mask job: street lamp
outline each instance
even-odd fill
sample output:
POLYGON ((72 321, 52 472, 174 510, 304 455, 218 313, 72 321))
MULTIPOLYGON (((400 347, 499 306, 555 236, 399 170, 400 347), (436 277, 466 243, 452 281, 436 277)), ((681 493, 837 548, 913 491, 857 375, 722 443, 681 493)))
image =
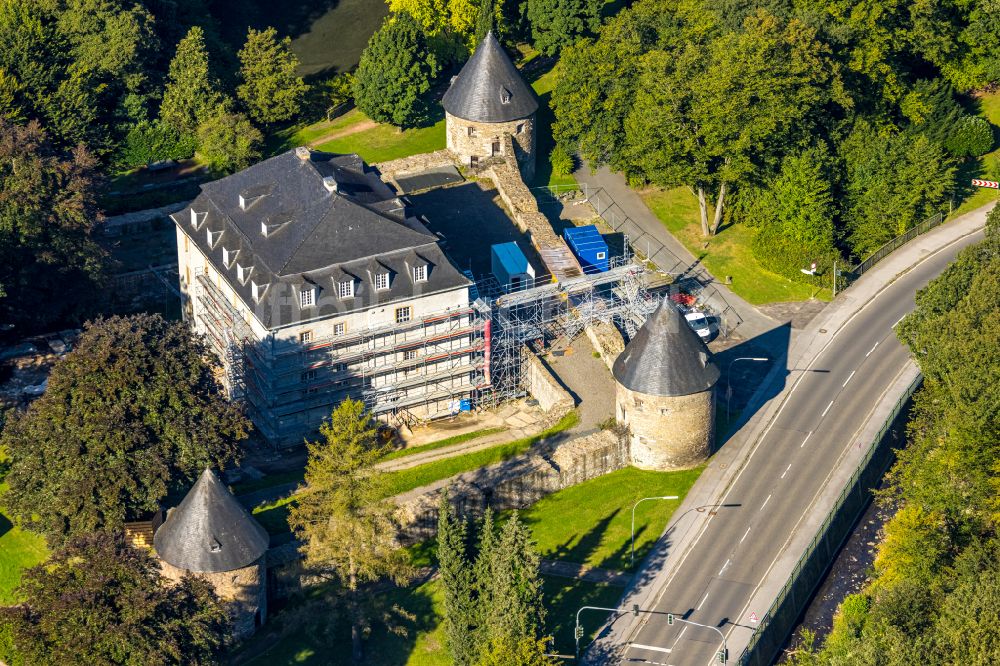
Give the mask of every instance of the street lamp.
POLYGON ((652 497, 647 497, 639 499, 632 507, 631 530, 631 562, 630 566, 634 566, 634 537, 635 510, 638 505, 642 502, 650 500, 676 500, 680 498, 677 496, 656 496, 652 497))
POLYGON ((732 393, 732 377, 731 373, 733 364, 739 361, 760 362, 766 362, 770 360, 769 358, 761 357, 740 357, 730 361, 727 371, 727 423, 730 418, 730 409, 732 393))
POLYGON ((584 629, 580 622, 580 613, 584 610, 595 610, 604 611, 622 614, 630 612, 636 617, 640 612, 638 604, 633 604, 630 609, 618 608, 613 608, 590 606, 584 606, 579 609, 576 614, 576 623, 574 633, 576 646, 575 649, 575 656, 579 660, 579 643, 584 633, 584 629))

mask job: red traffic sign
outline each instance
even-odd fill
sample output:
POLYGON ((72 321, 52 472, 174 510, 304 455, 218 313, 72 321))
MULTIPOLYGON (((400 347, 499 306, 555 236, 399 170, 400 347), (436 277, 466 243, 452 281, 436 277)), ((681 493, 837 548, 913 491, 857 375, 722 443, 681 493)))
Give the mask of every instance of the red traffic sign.
POLYGON ((1000 189, 1000 182, 994 181, 990 181, 978 179, 972 179, 971 183, 974 186, 976 186, 997 189, 1000 189))
POLYGON ((750 616, 749 617, 749 621, 752 623, 758 623, 758 618, 755 612, 751 612, 750 616))

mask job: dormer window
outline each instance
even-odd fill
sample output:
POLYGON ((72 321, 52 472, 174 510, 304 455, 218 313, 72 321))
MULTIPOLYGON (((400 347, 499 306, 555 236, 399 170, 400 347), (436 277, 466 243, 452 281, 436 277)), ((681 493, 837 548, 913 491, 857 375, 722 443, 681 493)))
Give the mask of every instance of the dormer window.
POLYGON ((258 283, 254 281, 251 281, 251 286, 252 296, 255 302, 259 303, 264 296, 269 285, 262 283, 258 283))
POLYGON ((240 283, 245 285, 253 270, 253 266, 244 266, 238 263, 236 265, 237 278, 240 283))
POLYGON ((261 234, 265 237, 269 237, 287 224, 292 218, 291 214, 286 212, 280 212, 270 216, 261 222, 261 234))
POLYGON ((192 207, 190 210, 190 221, 192 226, 197 230, 200 226, 207 216, 207 211, 200 213, 196 212, 192 207))
POLYGON ((224 231, 213 231, 210 229, 206 229, 207 241, 210 248, 214 248, 221 238, 224 231))
POLYGON ((231 268, 235 260, 239 253, 239 250, 230 250, 227 248, 223 247, 223 262, 226 268, 231 268))
POLYGON ((413 267, 412 271, 413 275, 413 282, 423 282, 427 280, 427 265, 419 265, 413 267))
POLYGON ((349 279, 348 280, 338 281, 337 284, 337 293, 339 298, 350 298, 354 296, 354 281, 349 279))
POLYGON ((375 274, 375 289, 378 291, 385 290, 389 289, 390 283, 390 276, 388 272, 381 272, 375 274))
POLYGON ((302 289, 299 293, 300 307, 303 308, 311 307, 315 305, 316 292, 315 288, 310 287, 302 289))
POLYGON ((258 201, 271 193, 272 186, 268 184, 263 185, 258 185, 250 187, 240 192, 238 199, 240 210, 246 210, 252 206, 258 201))
POLYGON ((512 93, 504 87, 500 87, 500 99, 501 103, 505 105, 510 103, 512 97, 512 93))

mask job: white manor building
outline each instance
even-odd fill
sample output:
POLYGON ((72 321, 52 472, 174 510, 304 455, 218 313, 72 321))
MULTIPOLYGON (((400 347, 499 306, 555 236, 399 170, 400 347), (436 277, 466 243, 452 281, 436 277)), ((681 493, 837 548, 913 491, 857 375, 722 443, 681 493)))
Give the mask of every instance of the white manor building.
POLYGON ((294 445, 313 432, 345 397, 360 399, 382 420, 432 418, 456 411, 483 380, 483 319, 470 301, 471 280, 460 272, 443 252, 435 235, 408 213, 404 204, 357 155, 336 155, 299 148, 264 161, 234 175, 202 185, 202 192, 189 206, 171 216, 176 224, 180 280, 185 318, 222 360, 231 397, 244 400, 257 429, 275 445, 294 445))

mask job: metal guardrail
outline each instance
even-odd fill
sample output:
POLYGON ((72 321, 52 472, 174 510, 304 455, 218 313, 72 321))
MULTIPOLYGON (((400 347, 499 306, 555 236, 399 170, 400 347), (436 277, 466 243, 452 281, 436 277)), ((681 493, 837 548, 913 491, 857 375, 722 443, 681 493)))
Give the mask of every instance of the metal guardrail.
POLYGON ((944 220, 944 215, 940 212, 890 241, 850 269, 848 277, 848 286, 865 272, 869 270, 877 263, 897 249, 920 235, 941 224, 944 220))
POLYGON ((870 500, 870 492, 884 474, 893 457, 892 448, 882 442, 922 381, 924 376, 918 375, 899 399, 866 452, 856 471, 846 485, 807 549, 797 563, 774 602, 762 618, 738 662, 742 666, 764 666, 769 665, 795 625, 805 603, 811 598, 837 552, 841 549, 858 517, 870 500))

